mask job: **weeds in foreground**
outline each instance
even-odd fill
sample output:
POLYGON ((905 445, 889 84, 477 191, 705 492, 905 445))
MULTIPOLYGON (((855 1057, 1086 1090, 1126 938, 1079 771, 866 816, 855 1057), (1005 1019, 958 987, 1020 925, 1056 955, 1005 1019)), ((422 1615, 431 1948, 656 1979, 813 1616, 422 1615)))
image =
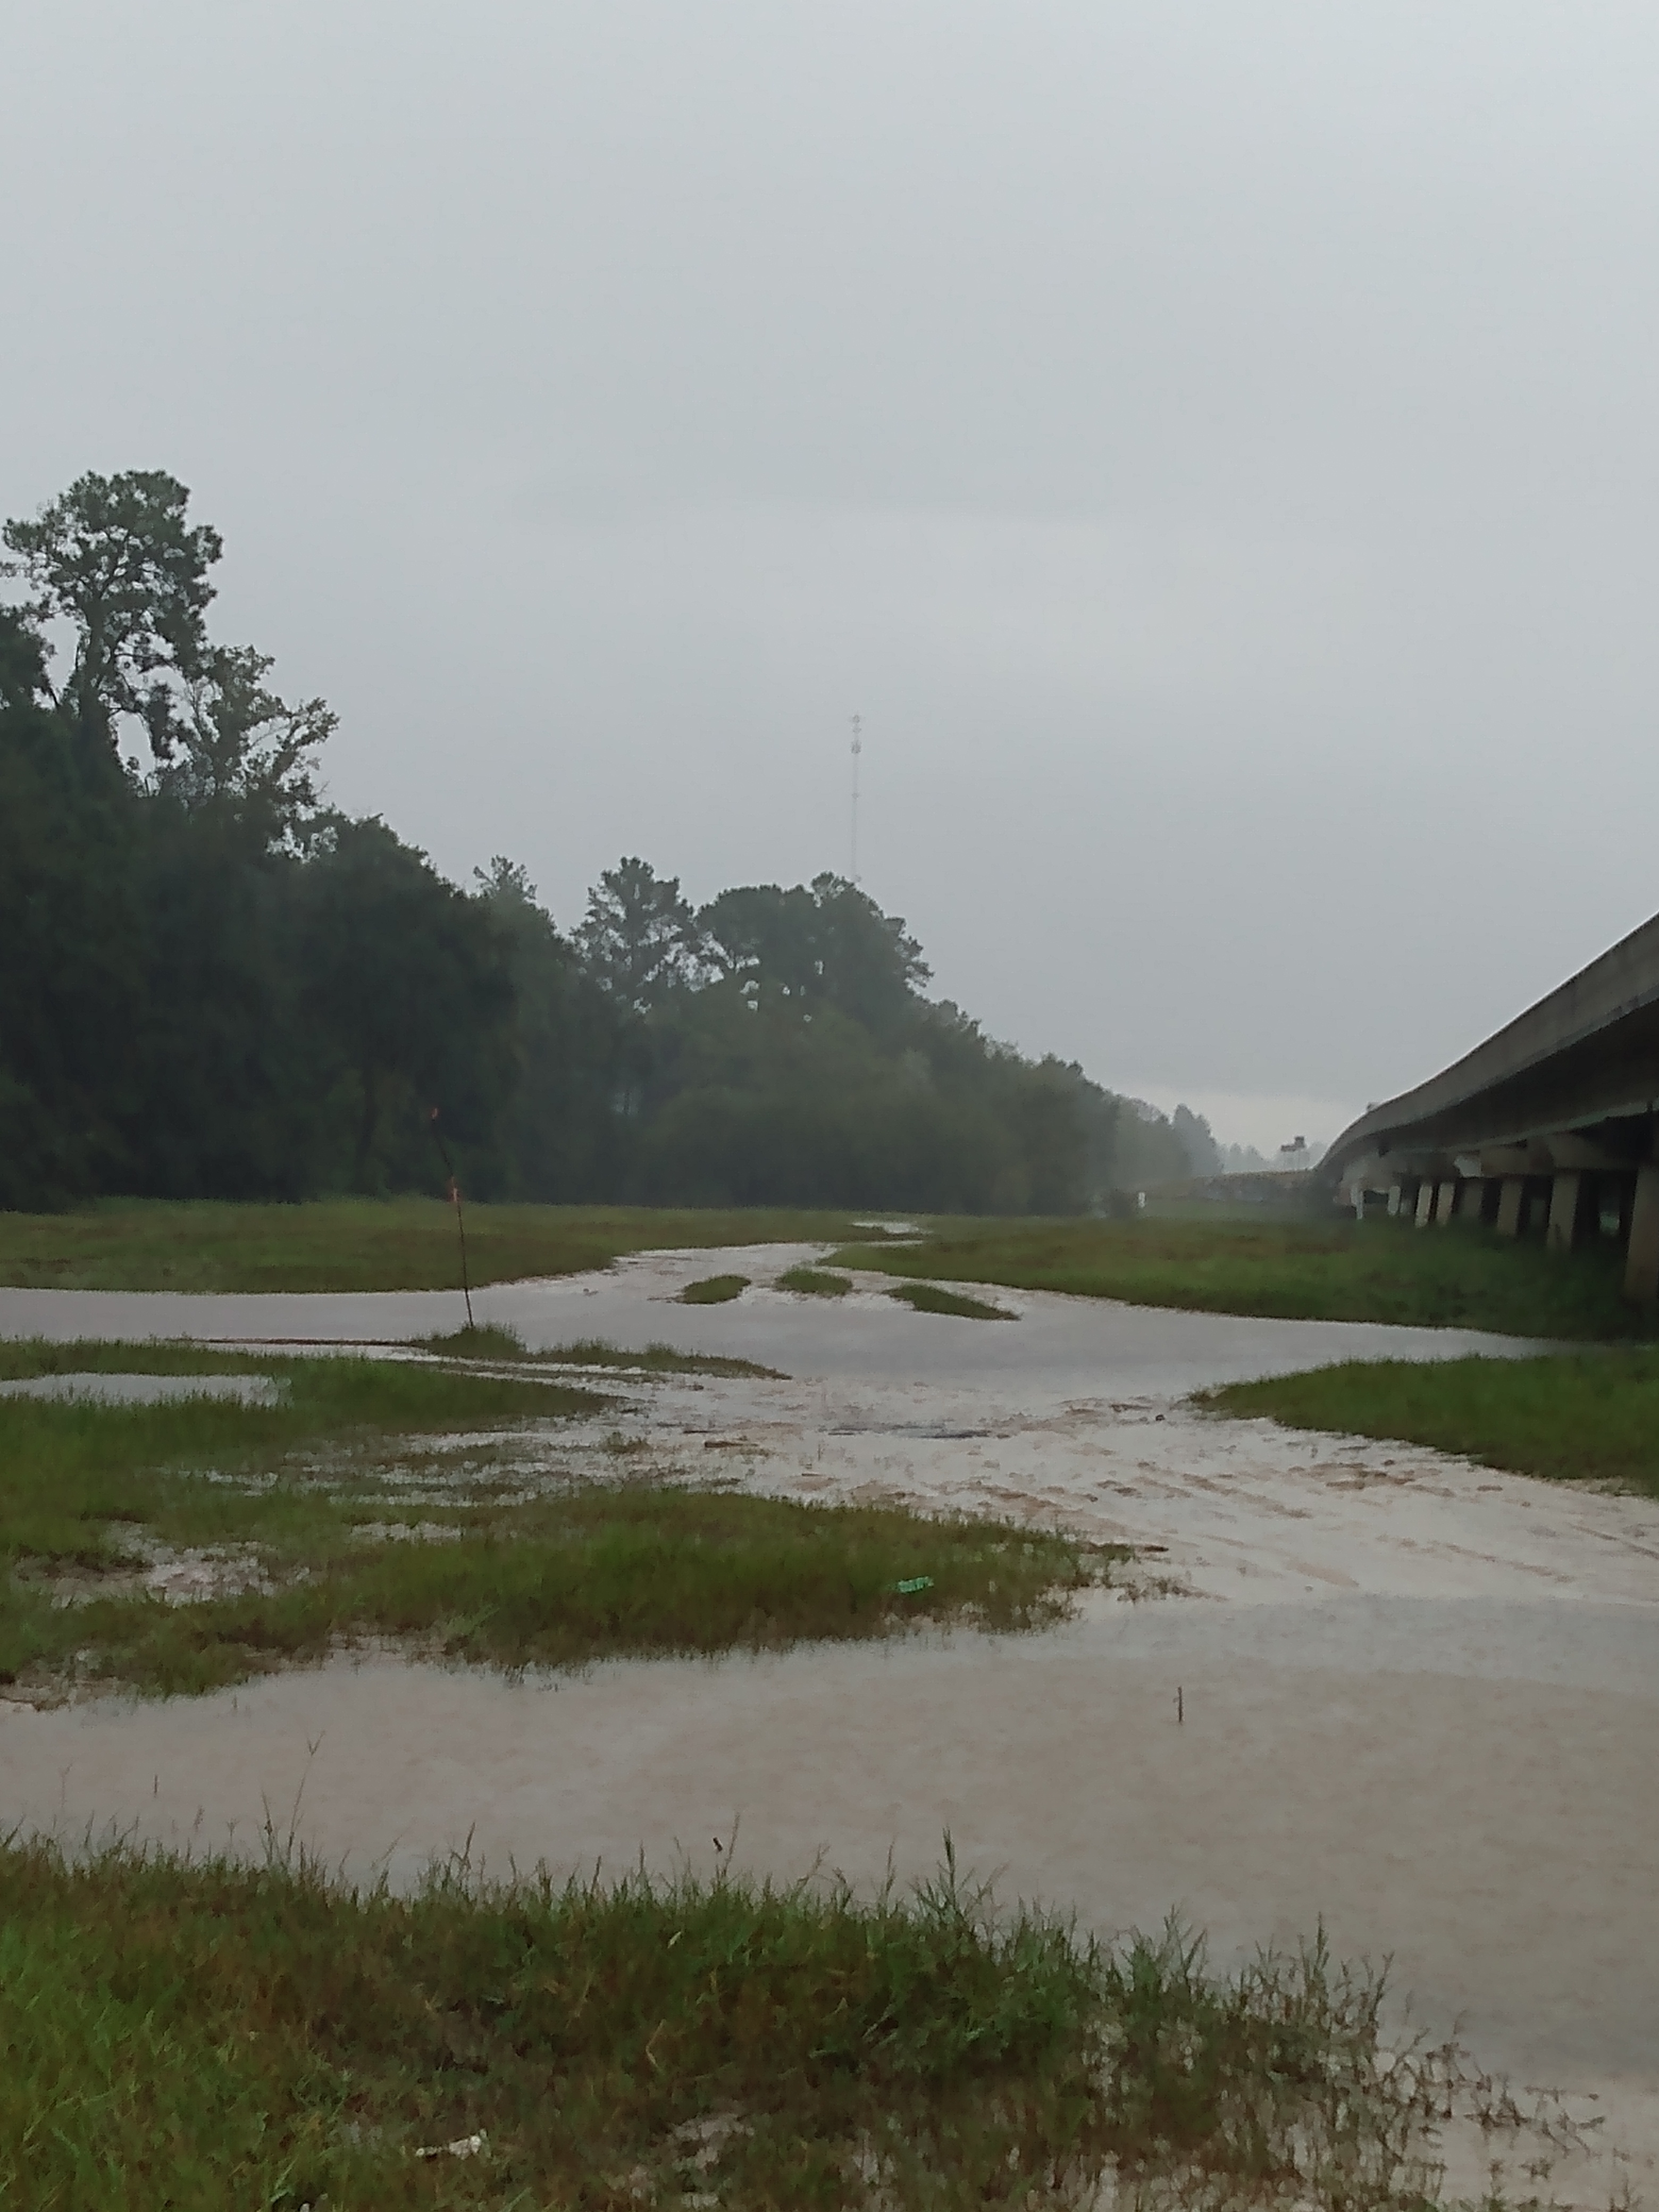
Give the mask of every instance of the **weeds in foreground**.
POLYGON ((1478 1358, 1442 1362, 1346 1363, 1307 1372, 1225 1386, 1201 1395, 1194 1402, 1215 1413, 1243 1418, 1267 1417, 1292 1426, 1429 1446, 1506 1470, 1555 1480, 1589 1480, 1659 1498, 1659 1352, 1644 1349, 1609 1349, 1510 1360, 1478 1358))
POLYGON ((602 2212, 692 2201, 752 2212, 779 2208, 1084 2205, 1109 2178, 1140 2205, 1341 2205, 1353 2212, 1406 2212, 1431 2198, 1439 2060, 1384 2049, 1379 1977, 1334 1966, 1322 1941, 1220 1979, 1181 1931, 1110 1949, 1031 1908, 1000 1918, 951 1863, 913 1893, 860 1901, 841 1882, 780 1888, 737 1877, 483 1886, 455 1866, 410 1898, 344 1890, 275 1839, 264 1868, 111 1851, 72 1865, 43 1844, 0 1851, 0 2200, 47 2212, 219 2212, 226 2206, 584 2206, 602 2212))

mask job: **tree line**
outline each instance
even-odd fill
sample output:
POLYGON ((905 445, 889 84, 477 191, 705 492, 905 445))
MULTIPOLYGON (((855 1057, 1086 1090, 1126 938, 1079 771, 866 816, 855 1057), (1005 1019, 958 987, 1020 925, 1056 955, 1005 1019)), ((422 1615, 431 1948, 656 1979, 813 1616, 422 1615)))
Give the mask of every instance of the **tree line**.
POLYGON ((219 534, 190 519, 186 489, 161 471, 85 476, 33 518, 5 524, 3 563, 18 599, 0 614, 0 1207, 40 1210, 105 1194, 269 1199, 442 1187, 434 1118, 471 1194, 505 1199, 877 1206, 932 1212, 1074 1212, 1105 1204, 1115 1188, 1203 1166, 1186 1133, 1054 1058, 1027 1060, 927 989, 930 969, 907 927, 842 877, 729 889, 700 908, 638 857, 604 872, 575 930, 559 931, 523 868, 501 855, 459 887, 377 817, 351 819, 325 803, 319 760, 337 720, 324 701, 282 697, 269 655, 209 635, 219 534))

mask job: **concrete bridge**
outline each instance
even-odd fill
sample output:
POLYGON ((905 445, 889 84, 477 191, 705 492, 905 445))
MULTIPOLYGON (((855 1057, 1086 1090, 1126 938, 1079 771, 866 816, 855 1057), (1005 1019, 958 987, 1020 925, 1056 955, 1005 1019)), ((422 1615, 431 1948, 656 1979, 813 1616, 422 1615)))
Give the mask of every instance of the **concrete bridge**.
POLYGON ((1476 1218, 1508 1235, 1542 1234, 1551 1249, 1564 1251, 1594 1236, 1619 1239, 1626 1250, 1626 1292, 1644 1301, 1659 1295, 1659 921, 1656 916, 1460 1060, 1416 1088, 1371 1109, 1339 1137, 1322 1164, 1347 1204, 1411 1212, 1419 1226, 1476 1218))

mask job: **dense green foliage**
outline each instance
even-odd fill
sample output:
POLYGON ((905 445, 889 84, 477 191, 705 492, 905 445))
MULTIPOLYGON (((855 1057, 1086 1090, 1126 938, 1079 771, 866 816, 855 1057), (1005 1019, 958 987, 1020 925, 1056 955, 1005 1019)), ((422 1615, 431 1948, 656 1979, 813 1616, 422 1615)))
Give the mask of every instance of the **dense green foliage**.
POLYGON ((563 2207, 620 2212, 641 2203, 722 2204, 735 2212, 1085 2204, 1115 2168, 1129 2203, 1340 2204, 1352 2212, 1401 2212, 1434 2200, 1434 2095, 1451 2063, 1389 2052, 1382 2036, 1379 1979, 1334 1969, 1322 1945, 1219 1978, 1180 1935, 1109 1948, 1034 1909, 1000 1917, 951 1864, 915 1894, 859 1899, 841 1881, 780 1889, 737 1878, 480 1887, 461 1868, 437 1874, 416 1897, 351 1891, 296 1860, 280 1836, 264 1868, 111 1850, 74 1865, 45 1845, 0 1850, 0 2201, 47 2212, 221 2212, 221 2207, 563 2207))
POLYGON ((1200 1164, 1209 1134, 1190 1115, 1186 1135, 1051 1058, 1036 1064, 989 1040, 957 1007, 925 996, 929 970, 906 927, 843 878, 728 889, 698 911, 638 858, 605 872, 574 933, 558 932, 521 868, 499 856, 460 890, 378 818, 349 820, 319 803, 317 757, 336 720, 322 700, 289 704, 270 686, 269 657, 208 636, 218 534, 187 523, 185 488, 162 473, 84 477, 34 520, 6 524, 7 573, 30 595, 0 613, 0 1208, 53 1208, 97 1194, 293 1200, 321 1193, 444 1188, 443 1139, 470 1194, 539 1200, 842 1206, 1065 1213, 1096 1204, 1114 1182, 1144 1182, 1200 1164), (72 638, 69 668, 53 685, 53 641, 72 638))
POLYGON ((865 1243, 836 1255, 842 1263, 917 1280, 983 1283, 1200 1311, 1486 1330, 1532 1337, 1591 1340, 1652 1334, 1657 1324, 1651 1310, 1632 1306, 1621 1297, 1623 1255, 1613 1238, 1596 1239, 1567 1255, 1546 1251, 1541 1239, 1516 1241, 1461 1224, 1419 1231, 1409 1221, 1267 1218, 1243 1219, 1206 1212, 1200 1218, 1009 1222, 937 1222, 920 1243, 865 1243))
POLYGON ((1292 1426, 1433 1447, 1509 1471, 1556 1480, 1585 1480, 1659 1498, 1659 1354, 1635 1348, 1514 1360, 1475 1358, 1441 1363, 1357 1362, 1217 1389, 1199 1401, 1218 1412, 1242 1418, 1271 1418, 1292 1426))

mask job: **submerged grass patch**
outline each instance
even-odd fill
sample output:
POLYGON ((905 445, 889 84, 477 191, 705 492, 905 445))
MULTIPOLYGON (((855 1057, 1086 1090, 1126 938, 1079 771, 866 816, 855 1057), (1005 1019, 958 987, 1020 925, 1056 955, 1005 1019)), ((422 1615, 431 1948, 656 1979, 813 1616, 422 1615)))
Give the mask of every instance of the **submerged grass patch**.
POLYGON ((1594 1480, 1659 1498, 1659 1352, 1632 1348, 1510 1360, 1474 1358, 1443 1362, 1348 1363, 1293 1375, 1230 1385, 1203 1394, 1196 1402, 1224 1415, 1270 1418, 1291 1425, 1431 1446, 1500 1468, 1555 1480, 1594 1480))
POLYGON ((736 1878, 482 1887, 453 1868, 412 1897, 347 1891, 277 1846, 264 1868, 110 1852, 73 1866, 44 1846, 0 1850, 0 2199, 41 2212, 221 2212, 224 2206, 593 2208, 719 2203, 737 2211, 1084 2203, 1108 2176, 1140 2204, 1341 2204, 1352 2212, 1413 2212, 1433 2196, 1432 2118, 1444 2061, 1387 2055, 1380 2034, 1380 1981, 1334 1966, 1322 1943, 1222 1978, 1178 1932, 1109 1948, 1033 1908, 1000 1917, 951 1863, 917 1892, 860 1900, 842 1883, 779 1887, 736 1878))
POLYGON ((1000 1307, 930 1283, 918 1282, 893 1288, 888 1294, 920 1312, 992 1321, 1014 1320, 1017 1316, 1000 1307))
POLYGON ((805 1265, 790 1268, 777 1278, 777 1287, 788 1291, 811 1296, 837 1297, 845 1296, 852 1288, 850 1279, 846 1276, 805 1265))
MULTIPOLYGON (((442 1200, 408 1196, 386 1200, 335 1199, 292 1205, 111 1199, 76 1212, 45 1215, 0 1212, 0 1285, 88 1289, 220 1291, 460 1289, 454 1209, 442 1200)), ((588 1271, 639 1250, 823 1241, 880 1242, 884 1232, 843 1213, 787 1209, 716 1209, 468 1204, 465 1227, 472 1285, 588 1271)))
POLYGON ((1065 1618, 1071 1591, 1106 1577, 1109 1555, 982 1522, 930 1522, 899 1510, 811 1505, 726 1493, 595 1485, 538 1504, 459 1512, 424 1506, 391 1528, 452 1529, 459 1540, 353 1545, 347 1527, 303 1548, 289 1540, 281 1567, 303 1576, 274 1589, 178 1606, 103 1601, 51 1615, 57 1649, 37 1658, 76 1656, 77 1673, 163 1692, 204 1692, 368 1636, 400 1641, 422 1655, 506 1668, 578 1666, 607 1656, 695 1656, 885 1635, 915 1623, 969 1617, 988 1629, 1027 1630, 1065 1618))
POLYGON ((750 1285, 750 1279, 741 1274, 724 1273, 698 1279, 687 1285, 678 1294, 678 1303, 692 1305, 714 1304, 735 1301, 750 1285))
MULTIPOLYGON (((562 1366, 767 1379, 783 1379, 779 1371, 741 1358, 684 1352, 659 1341, 639 1349, 623 1348, 601 1340, 584 1340, 538 1352, 528 1351, 517 1330, 495 1325, 484 1325, 416 1340, 416 1347, 445 1357, 562 1366)), ((744 1278, 712 1279, 747 1283, 744 1278)))
POLYGON ((1620 1296, 1623 1256, 1612 1239, 1595 1241, 1570 1255, 1547 1254, 1540 1241, 1501 1238, 1495 1231, 1460 1224, 1417 1230, 1410 1222, 1299 1219, 966 1220, 935 1221, 921 1244, 859 1247, 833 1255, 839 1263, 908 1279, 976 1282, 1116 1299, 1156 1306, 1256 1315, 1478 1328, 1532 1336, 1595 1340, 1654 1334, 1659 1315, 1627 1305, 1620 1296))
MULTIPOLYGON (((283 1402, 257 1408, 202 1399, 136 1407, 21 1399, 5 1406, 7 1459, 0 1514, 0 1678, 42 1685, 112 1679, 159 1692, 203 1691, 367 1637, 392 1638, 423 1653, 511 1667, 573 1664, 620 1653, 697 1653, 885 1634, 915 1621, 969 1618, 992 1629, 1030 1628, 1061 1617, 1072 1591, 1106 1577, 1117 1551, 981 1522, 928 1521, 897 1508, 821 1506, 663 1485, 648 1472, 619 1483, 617 1461, 649 1449, 614 1430, 577 1448, 558 1425, 573 1416, 605 1414, 616 1401, 555 1382, 398 1362, 332 1358, 240 1362, 283 1382, 283 1402), (199 1564, 210 1595, 175 1605, 143 1589, 161 1554, 199 1564)), ((126 1365, 180 1354, 179 1347, 125 1347, 126 1365)), ((89 1364, 89 1347, 52 1347, 74 1368, 89 1364)))

